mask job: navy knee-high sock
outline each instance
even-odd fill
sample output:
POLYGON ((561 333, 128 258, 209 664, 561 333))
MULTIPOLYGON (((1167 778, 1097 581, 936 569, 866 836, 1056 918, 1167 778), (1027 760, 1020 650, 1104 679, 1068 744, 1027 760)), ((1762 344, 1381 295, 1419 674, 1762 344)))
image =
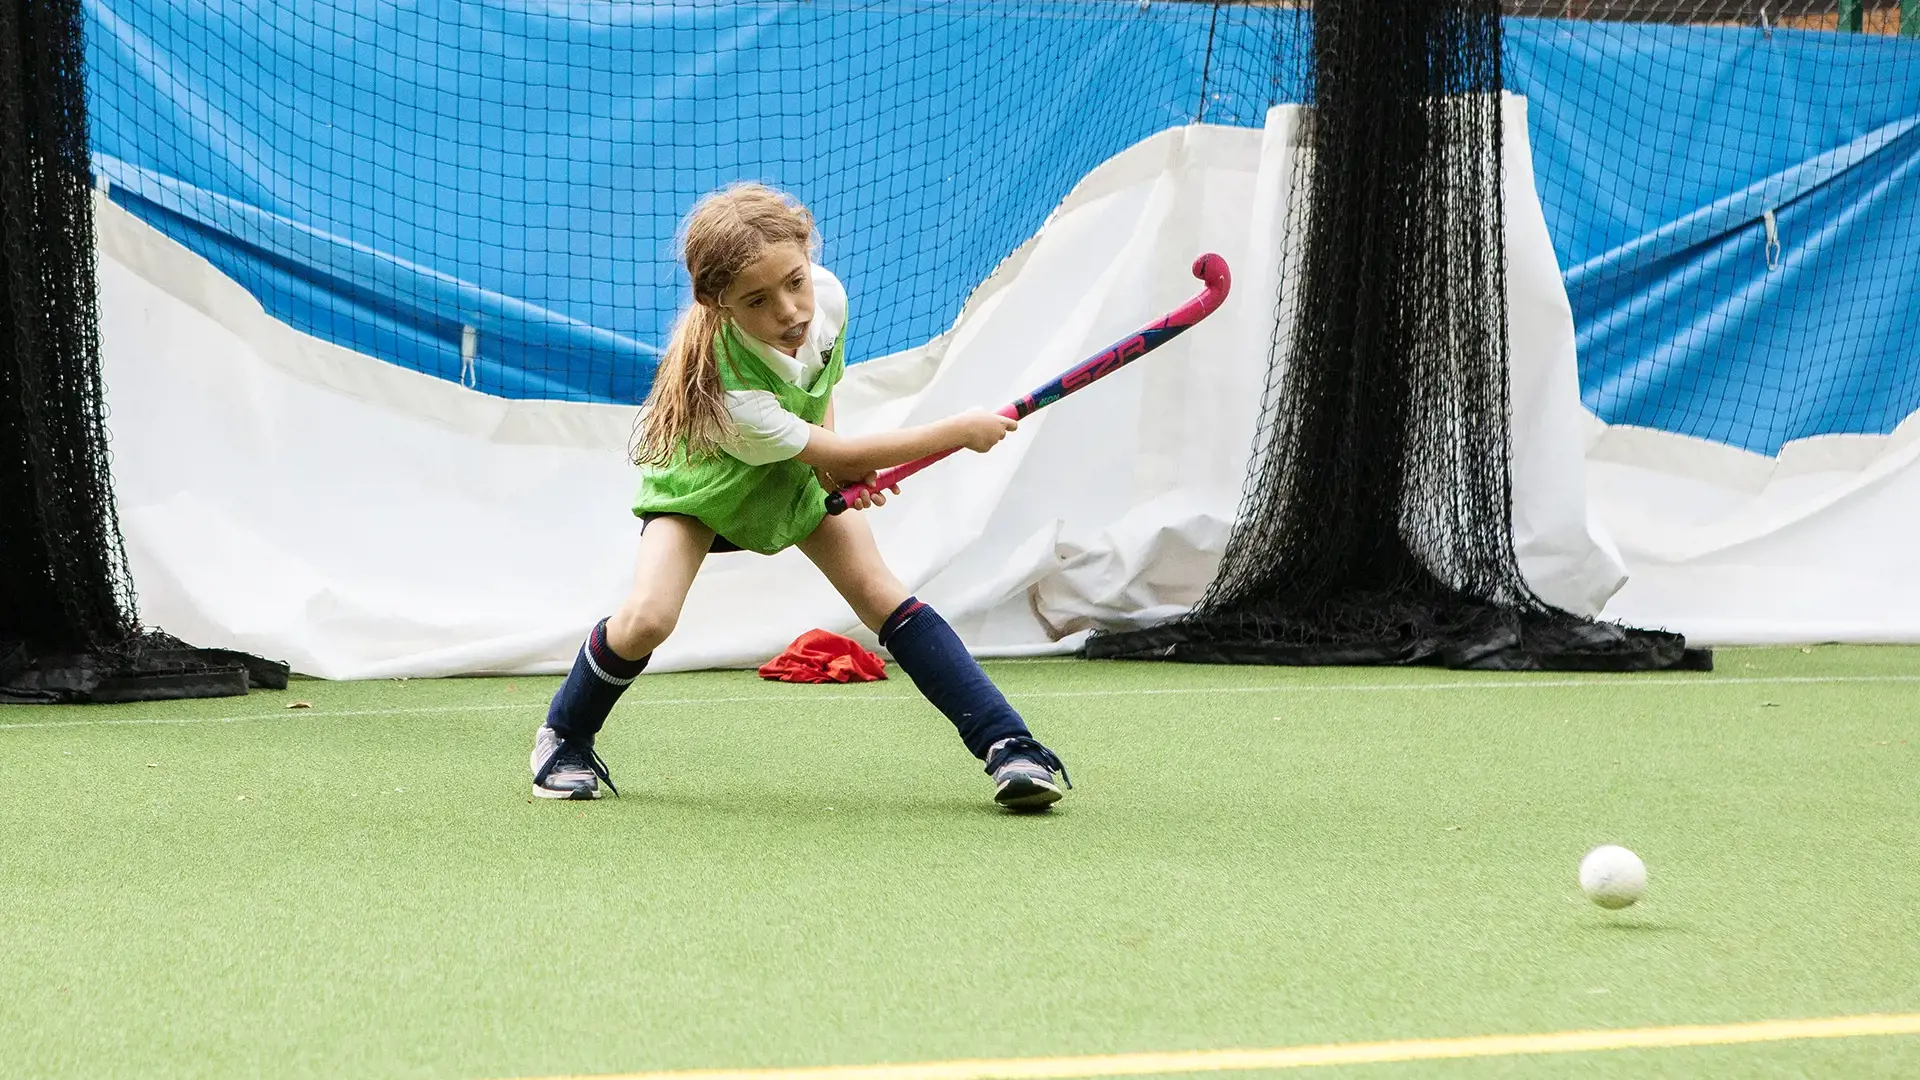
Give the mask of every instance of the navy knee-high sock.
POLYGON ((546 723, 565 739, 591 742, 603 725, 612 708, 626 688, 644 669, 650 656, 631 661, 616 654, 606 640, 607 619, 602 619, 590 632, 566 679, 552 700, 546 723))
POLYGON ((966 650, 953 629, 930 607, 910 597, 883 624, 878 638, 926 698, 951 720, 970 752, 984 761, 992 745, 1004 738, 1031 735, 1025 723, 966 650))

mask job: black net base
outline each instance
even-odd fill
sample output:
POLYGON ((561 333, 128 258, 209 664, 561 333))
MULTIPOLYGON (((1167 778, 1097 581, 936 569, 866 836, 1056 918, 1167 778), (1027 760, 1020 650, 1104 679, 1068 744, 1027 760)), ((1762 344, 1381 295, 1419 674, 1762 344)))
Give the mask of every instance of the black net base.
POLYGON ((1421 665, 1492 671, 1629 672, 1664 670, 1711 671, 1713 662, 1711 649, 1688 647, 1682 635, 1585 620, 1556 611, 1528 611, 1457 597, 1450 603, 1409 603, 1403 596, 1349 597, 1341 607, 1296 614, 1267 611, 1212 612, 1206 619, 1094 636, 1082 651, 1091 659, 1159 660, 1190 663, 1301 666, 1364 665, 1421 665))
POLYGON ((19 642, 0 642, 0 704, 97 704, 239 696, 253 689, 286 689, 289 665, 230 650, 194 648, 164 633, 141 634, 123 647, 93 653, 33 655, 19 642))

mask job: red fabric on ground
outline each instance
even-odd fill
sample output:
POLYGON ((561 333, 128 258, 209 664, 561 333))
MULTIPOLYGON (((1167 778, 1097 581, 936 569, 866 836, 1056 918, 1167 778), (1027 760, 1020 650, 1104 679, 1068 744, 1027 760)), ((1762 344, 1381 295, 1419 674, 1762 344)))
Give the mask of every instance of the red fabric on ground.
POLYGON ((858 682, 886 679, 884 661, 849 638, 822 630, 816 629, 802 634, 780 655, 761 667, 758 672, 763 678, 793 683, 858 682))

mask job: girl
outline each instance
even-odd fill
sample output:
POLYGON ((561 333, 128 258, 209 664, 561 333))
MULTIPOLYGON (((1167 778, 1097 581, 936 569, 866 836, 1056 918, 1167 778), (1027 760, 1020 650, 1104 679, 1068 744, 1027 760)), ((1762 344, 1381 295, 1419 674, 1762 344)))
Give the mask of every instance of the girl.
MULTIPOLYGON (((969 751, 984 761, 1000 804, 1018 810, 1041 810, 1062 797, 1052 774, 1068 779, 1058 756, 1039 743, 935 610, 913 598, 883 562, 868 526, 859 514, 825 515, 825 491, 935 452, 959 448, 985 453, 1017 427, 1014 421, 980 410, 897 432, 851 437, 835 433, 831 393, 844 372, 846 297, 840 282, 811 260, 817 246, 811 215, 791 198, 759 184, 741 184, 702 199, 686 222, 684 254, 696 301, 677 324, 644 409, 634 456, 643 476, 633 512, 645 520, 633 588, 618 610, 593 628, 537 733, 531 757, 535 795, 558 799, 590 799, 615 786, 592 745, 612 707, 673 629, 696 572, 709 551, 750 550, 768 555, 795 545, 822 571, 929 701, 952 721, 969 751)), ((885 504, 878 491, 853 509, 885 504)))

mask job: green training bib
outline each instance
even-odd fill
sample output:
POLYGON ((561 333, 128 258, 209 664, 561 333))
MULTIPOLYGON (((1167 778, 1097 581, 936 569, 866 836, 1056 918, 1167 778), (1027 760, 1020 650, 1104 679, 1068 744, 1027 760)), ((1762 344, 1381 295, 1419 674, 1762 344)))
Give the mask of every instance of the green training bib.
MULTIPOLYGON (((755 467, 719 450, 710 457, 690 458, 682 441, 669 465, 662 468, 643 467, 640 488, 632 509, 636 515, 668 513, 693 517, 739 548, 771 555, 809 537, 825 516, 825 492, 812 468, 794 458, 755 467)), ((831 348, 826 363, 809 387, 800 387, 781 378, 741 342, 733 325, 727 322, 716 339, 715 356, 723 389, 731 391, 759 390, 773 394, 784 409, 815 426, 824 422, 832 391, 844 373, 845 327, 831 348)))

